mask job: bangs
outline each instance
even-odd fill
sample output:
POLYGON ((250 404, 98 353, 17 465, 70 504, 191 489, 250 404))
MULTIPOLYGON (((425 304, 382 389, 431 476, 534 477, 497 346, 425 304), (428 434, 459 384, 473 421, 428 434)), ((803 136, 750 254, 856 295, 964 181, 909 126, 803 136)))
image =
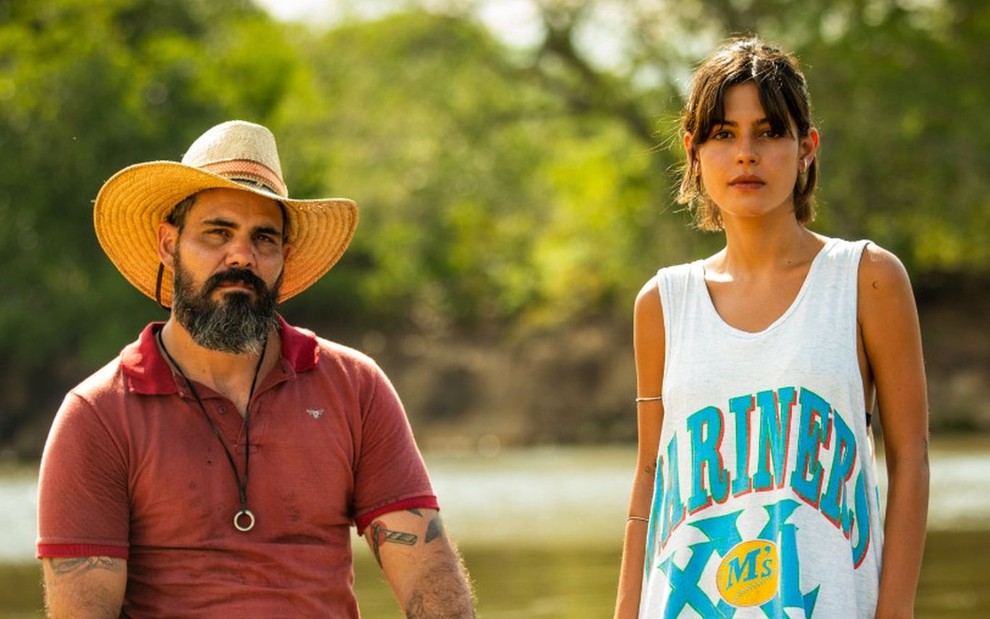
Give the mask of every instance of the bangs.
MULTIPOLYGON (((760 102, 771 130, 778 135, 793 135, 792 122, 798 118, 797 110, 792 111, 783 88, 778 84, 767 83, 773 81, 765 79, 761 80, 751 75, 744 75, 735 80, 727 81, 719 85, 718 92, 710 99, 711 105, 706 108, 699 108, 695 135, 701 137, 698 144, 708 141, 715 130, 725 122, 725 93, 733 87, 747 83, 753 83, 757 86, 760 102)), ((799 126, 797 131, 802 132, 799 126)))
POLYGON ((793 135, 792 121, 796 127, 799 136, 806 135, 811 126, 808 111, 802 102, 807 100, 806 86, 803 77, 789 63, 772 61, 762 58, 749 58, 747 62, 732 62, 730 66, 723 66, 706 74, 697 76, 702 79, 696 86, 693 96, 697 97, 693 127, 684 127, 697 137, 696 143, 701 144, 709 139, 716 128, 725 122, 724 100, 726 92, 735 86, 751 82, 757 86, 760 102, 772 131, 779 135, 793 135))

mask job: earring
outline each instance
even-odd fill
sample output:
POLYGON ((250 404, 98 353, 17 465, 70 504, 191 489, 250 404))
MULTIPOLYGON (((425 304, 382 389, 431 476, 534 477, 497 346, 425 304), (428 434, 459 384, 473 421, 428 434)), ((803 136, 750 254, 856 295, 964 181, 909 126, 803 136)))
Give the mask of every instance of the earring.
POLYGON ((807 170, 808 164, 806 159, 802 158, 799 161, 799 173, 804 174, 807 170))

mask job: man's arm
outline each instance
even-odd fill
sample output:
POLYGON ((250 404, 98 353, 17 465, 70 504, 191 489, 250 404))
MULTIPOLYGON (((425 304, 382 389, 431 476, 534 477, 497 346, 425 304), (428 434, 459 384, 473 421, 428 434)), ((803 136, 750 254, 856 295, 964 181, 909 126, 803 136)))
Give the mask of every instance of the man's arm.
POLYGON ((473 596, 467 574, 459 555, 447 537, 438 512, 429 508, 387 513, 377 518, 367 527, 364 534, 407 619, 443 618, 448 619, 471 619, 475 617, 473 596))
POLYGON ((77 619, 117 619, 120 615, 127 579, 126 560, 103 556, 74 558, 48 558, 43 560, 45 600, 48 617, 55 619, 63 617, 77 619))

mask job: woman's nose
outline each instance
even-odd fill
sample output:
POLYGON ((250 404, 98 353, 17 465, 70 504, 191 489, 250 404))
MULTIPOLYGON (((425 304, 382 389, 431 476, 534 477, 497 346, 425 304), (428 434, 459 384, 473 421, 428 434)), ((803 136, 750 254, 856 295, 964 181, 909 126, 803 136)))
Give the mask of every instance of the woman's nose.
POLYGON ((759 156, 753 140, 745 137, 739 141, 739 150, 737 154, 737 163, 754 165, 759 162, 759 156))

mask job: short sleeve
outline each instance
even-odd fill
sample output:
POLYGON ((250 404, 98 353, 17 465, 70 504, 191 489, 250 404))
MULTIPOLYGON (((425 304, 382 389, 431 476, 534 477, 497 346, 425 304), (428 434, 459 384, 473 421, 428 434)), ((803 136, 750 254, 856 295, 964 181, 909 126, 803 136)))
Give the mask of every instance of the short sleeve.
POLYGON ((129 529, 128 480, 123 453, 106 427, 105 420, 90 403, 76 393, 70 392, 57 413, 46 443, 41 463, 39 481, 37 558, 97 556, 127 558, 129 529))
POLYGON ((374 365, 373 385, 362 415, 362 435, 355 473, 354 502, 355 523, 359 533, 377 516, 393 511, 417 508, 438 509, 438 504, 421 454, 417 446, 406 414, 394 387, 382 371, 374 365))

